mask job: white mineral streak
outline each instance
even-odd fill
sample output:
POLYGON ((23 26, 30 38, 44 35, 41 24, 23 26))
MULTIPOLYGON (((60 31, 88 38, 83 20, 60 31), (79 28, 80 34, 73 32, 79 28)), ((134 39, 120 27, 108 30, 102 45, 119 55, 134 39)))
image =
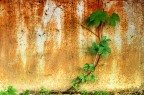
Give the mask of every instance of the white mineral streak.
MULTIPOLYGON (((118 81, 117 78, 118 80, 119 70, 120 69, 117 62, 118 58, 119 57, 115 57, 115 60, 114 58, 111 64, 111 72, 110 79, 108 87, 111 89, 114 89, 118 87, 119 88, 123 88, 122 84, 120 87, 118 82, 117 84, 118 81)), ((114 42, 118 53, 119 52, 120 52, 122 48, 122 42, 121 31, 121 27, 118 23, 115 29, 114 42)), ((108 11, 110 10, 111 6, 112 6, 118 2, 114 1, 109 1, 111 2, 107 3, 106 8, 108 11)), ((125 80, 125 77, 122 78, 124 79, 120 81, 123 81, 125 80)))
MULTIPOLYGON (((79 29, 79 44, 80 52, 79 50, 80 54, 79 56, 81 57, 84 55, 82 54, 84 45, 83 46, 85 39, 85 38, 83 34, 84 34, 84 32, 81 26, 79 25, 80 26, 79 29)), ((81 24, 83 20, 84 6, 84 1, 81 0, 78 4, 77 7, 77 14, 79 17, 79 23, 81 24)))
MULTIPOLYGON (((21 27, 18 27, 17 36, 18 46, 18 50, 19 50, 21 54, 21 58, 25 68, 26 62, 26 56, 27 42, 27 32, 28 32, 26 28, 23 29, 25 30, 21 30, 21 27)), ((22 26, 24 27, 23 24, 22 26)))
POLYGON ((17 13, 16 14, 17 18, 21 18, 19 19, 17 19, 17 43, 18 41, 17 53, 20 53, 23 65, 24 68, 26 64, 27 59, 26 61, 26 57, 27 43, 27 35, 28 31, 26 26, 25 28, 24 19, 24 17, 22 16, 20 16, 20 11, 18 8, 16 11, 17 13))
POLYGON ((112 63, 112 69, 111 67, 112 73, 112 74, 110 78, 109 84, 109 88, 112 89, 116 88, 115 87, 115 85, 117 77, 117 72, 116 74, 117 70, 117 68, 116 70, 117 66, 116 61, 114 59, 112 63))
MULTIPOLYGON (((45 64, 45 60, 43 59, 45 59, 44 52, 44 47, 46 40, 48 43, 51 39, 52 41, 52 37, 56 37, 57 40, 54 41, 56 49, 57 48, 61 46, 62 36, 62 25, 61 27, 62 20, 61 20, 62 18, 61 17, 63 12, 62 9, 56 6, 55 3, 50 0, 47 0, 45 5, 42 18, 42 22, 38 30, 37 35, 37 51, 40 56, 39 60, 39 64, 40 72, 43 72, 45 64), (56 33, 55 33, 51 31, 52 32, 48 31, 45 31, 47 26, 49 25, 53 18, 56 18, 57 28, 55 28, 59 31, 56 33)), ((53 46, 52 48, 54 48, 53 46)))
POLYGON ((117 1, 111 1, 107 3, 106 4, 106 9, 109 10, 110 10, 111 6, 117 3, 115 2, 117 1))
POLYGON ((43 59, 45 59, 44 50, 44 45, 47 39, 47 36, 44 30, 48 23, 50 22, 53 10, 54 10, 55 6, 53 3, 48 0, 47 0, 45 5, 43 13, 42 20, 40 27, 38 28, 37 37, 36 43, 38 55, 39 55, 39 73, 44 73, 45 60, 43 59))
POLYGON ((115 43, 118 50, 119 51, 121 51, 122 47, 122 43, 121 32, 121 26, 119 25, 117 25, 114 38, 115 43))
POLYGON ((57 47, 60 48, 62 40, 62 25, 60 25, 64 22, 61 20, 63 20, 62 16, 63 18, 63 12, 61 8, 57 8, 55 11, 54 17, 55 16, 56 17, 57 29, 58 30, 57 37, 57 47))
POLYGON ((55 3, 50 0, 47 0, 45 5, 42 18, 43 20, 44 27, 46 27, 47 24, 50 23, 51 19, 52 19, 53 13, 54 12, 56 7, 55 3))
POLYGON ((37 44, 36 42, 37 47, 37 51, 39 55, 39 64, 40 72, 43 72, 45 63, 44 58, 44 44, 46 40, 46 35, 45 35, 43 30, 41 29, 43 28, 39 28, 37 34, 37 44))
POLYGON ((131 10, 133 10, 131 6, 133 5, 125 3, 124 9, 126 12, 128 16, 128 30, 126 36, 127 34, 127 44, 131 44, 132 40, 132 38, 136 33, 135 26, 133 21, 134 21, 133 15, 133 11, 131 10))

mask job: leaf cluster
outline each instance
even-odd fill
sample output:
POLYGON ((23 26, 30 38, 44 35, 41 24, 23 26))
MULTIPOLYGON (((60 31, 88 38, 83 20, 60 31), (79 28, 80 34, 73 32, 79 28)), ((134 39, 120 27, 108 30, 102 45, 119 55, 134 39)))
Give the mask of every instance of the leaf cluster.
POLYGON ((111 49, 109 45, 109 41, 111 41, 109 38, 108 40, 106 36, 103 36, 100 43, 96 42, 93 42, 91 47, 89 48, 89 52, 92 54, 96 54, 96 53, 100 54, 105 58, 107 58, 108 54, 111 53, 111 49))
POLYGON ((0 95, 17 95, 18 91, 14 88, 12 86, 8 86, 7 90, 6 91, 2 91, 1 90, 0 95))
POLYGON ((84 70, 87 72, 90 71, 94 72, 95 69, 94 64, 90 64, 86 63, 84 66, 84 70))
POLYGON ((40 89, 40 95, 50 95, 50 90, 49 92, 46 88, 42 87, 40 89))
MULTIPOLYGON (((71 84, 72 84, 72 88, 73 87, 76 89, 80 87, 80 83, 87 83, 85 82, 90 81, 95 82, 96 78, 97 77, 93 74, 88 75, 82 74, 81 73, 78 77, 73 80, 71 84)), ((86 63, 84 66, 84 69, 86 72, 91 71, 89 72, 94 72, 95 68, 94 69, 94 64, 90 64, 86 63)))
POLYGON ((20 95, 30 95, 30 90, 25 90, 27 91, 25 91, 20 95))
POLYGON ((81 79, 82 83, 86 83, 86 81, 90 81, 95 82, 96 78, 94 74, 88 75, 81 74, 79 77, 81 79))
POLYGON ((81 93, 83 95, 88 95, 88 92, 86 90, 82 90, 81 93))
POLYGON ((113 27, 117 26, 115 25, 117 24, 115 23, 120 21, 120 18, 118 14, 114 13, 113 14, 109 16, 107 12, 106 11, 98 10, 95 12, 93 12, 87 20, 87 24, 86 27, 88 28, 90 25, 95 26, 97 27, 101 25, 101 23, 103 23, 111 25, 113 27))

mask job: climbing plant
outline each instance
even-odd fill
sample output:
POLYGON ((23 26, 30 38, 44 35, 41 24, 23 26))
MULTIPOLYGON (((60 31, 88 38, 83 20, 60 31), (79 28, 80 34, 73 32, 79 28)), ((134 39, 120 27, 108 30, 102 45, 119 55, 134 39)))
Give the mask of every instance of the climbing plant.
MULTIPOLYGON (((87 81, 95 82, 96 81, 96 77, 94 73, 95 70, 99 62, 101 57, 106 58, 107 58, 110 53, 111 53, 111 49, 109 43, 111 40, 106 37, 108 36, 103 36, 103 30, 104 26, 109 25, 113 27, 113 29, 116 25, 116 23, 120 21, 120 18, 118 14, 114 13, 113 13, 110 15, 108 15, 108 12, 101 10, 97 10, 97 11, 92 13, 88 18, 86 22, 86 27, 89 28, 90 26, 95 27, 97 28, 98 36, 97 34, 98 39, 97 41, 92 43, 91 47, 88 48, 90 49, 88 49, 91 54, 96 56, 94 63, 87 63, 85 64, 83 69, 85 72, 81 74, 72 81, 71 86, 67 91, 74 91, 79 90, 77 89, 81 86, 79 85, 82 84, 87 83, 87 81)), ((106 94, 97 94, 102 92, 95 92, 95 94, 93 95, 109 95, 105 93, 106 94)), ((88 95, 88 94, 84 89, 82 92, 83 95, 88 95)))

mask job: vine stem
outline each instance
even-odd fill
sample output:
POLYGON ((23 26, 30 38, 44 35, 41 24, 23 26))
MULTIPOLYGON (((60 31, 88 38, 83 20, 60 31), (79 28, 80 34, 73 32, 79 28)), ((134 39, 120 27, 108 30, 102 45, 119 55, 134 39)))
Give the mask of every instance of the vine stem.
MULTIPOLYGON (((99 38, 99 42, 101 42, 102 32, 104 25, 104 23, 100 23, 102 24, 98 27, 98 37, 97 35, 95 36, 99 38)), ((96 55, 93 65, 94 63, 94 66, 95 70, 100 60, 101 56, 102 55, 98 55, 98 59, 97 57, 97 53, 96 55)), ((66 90, 67 92, 75 88, 72 86, 66 90)), ((90 75, 92 72, 93 71, 91 71, 87 73, 86 76, 90 75)), ((76 84, 79 84, 83 81, 80 81, 76 84)), ((93 32, 92 31, 92 33, 93 33, 93 32)))
POLYGON ((80 24, 81 26, 87 30, 88 30, 88 32, 92 33, 94 35, 98 38, 99 38, 98 35, 93 32, 89 29, 84 26, 85 25, 80 24))

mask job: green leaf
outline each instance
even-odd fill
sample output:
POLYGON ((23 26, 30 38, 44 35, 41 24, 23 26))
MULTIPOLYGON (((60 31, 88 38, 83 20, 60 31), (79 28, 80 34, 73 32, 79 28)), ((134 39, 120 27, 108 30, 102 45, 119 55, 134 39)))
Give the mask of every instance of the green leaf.
POLYGON ((111 51, 110 47, 105 47, 107 52, 107 53, 111 53, 111 51))
POLYGON ((23 92, 22 95, 30 95, 30 91, 28 90, 27 90, 23 92))
POLYGON ((93 42, 92 44, 92 48, 93 47, 96 49, 98 49, 99 45, 99 43, 93 42))
MULTIPOLYGON (((109 41, 111 41, 109 38, 108 40, 106 36, 103 36, 100 43, 93 42, 91 47, 89 48, 89 52, 92 54, 97 54, 95 53, 102 54, 103 57, 106 58, 107 58, 108 54, 111 53, 111 50, 109 46, 109 41)), ((94 71, 94 67, 90 67, 90 65, 87 65, 84 67, 85 71, 94 71)))
POLYGON ((82 80, 78 77, 76 78, 72 81, 71 85, 76 89, 80 87, 79 82, 82 80))
POLYGON ((104 47, 101 46, 98 51, 98 54, 102 54, 104 51, 104 47))
POLYGON ((84 74, 82 74, 78 77, 81 79, 82 83, 86 83, 86 79, 84 74))
POLYGON ((100 16, 101 20, 101 21, 105 22, 106 21, 108 17, 108 13, 105 11, 101 13, 103 14, 100 16))
POLYGON ((101 44, 103 46, 109 46, 108 42, 106 41, 102 41, 101 44))
POLYGON ((88 92, 85 90, 83 90, 81 91, 82 95, 88 95, 88 92))
POLYGON ((86 78, 85 77, 84 74, 80 74, 79 78, 82 79, 86 78))
POLYGON ((90 64, 86 63, 84 66, 84 70, 87 72, 88 71, 92 71, 93 73, 94 69, 95 71, 94 64, 90 64))
POLYGON ((97 15, 95 16, 99 16, 104 12, 102 10, 97 10, 96 13, 97 15))
POLYGON ((93 42, 91 47, 89 48, 89 52, 92 54, 96 54, 99 48, 99 45, 101 44, 94 42, 93 42))
POLYGON ((87 72, 89 69, 89 64, 87 62, 84 66, 84 70, 87 72))
POLYGON ((95 75, 92 74, 91 77, 91 81, 94 82, 95 82, 96 78, 95 75))
POLYGON ((108 16, 108 15, 106 11, 103 12, 102 10, 98 10, 95 12, 93 12, 87 20, 87 24, 86 27, 89 27, 91 24, 93 26, 94 25, 98 27, 99 26, 101 22, 105 22, 107 20, 108 16))
POLYGON ((97 10, 97 11, 92 13, 90 16, 90 21, 92 21, 97 17, 101 15, 103 13, 102 10, 97 10))
POLYGON ((106 91, 96 91, 95 90, 94 95, 110 95, 110 93, 106 91))
POLYGON ((102 41, 109 41, 107 42, 111 41, 109 38, 108 40, 106 36, 103 36, 101 40, 102 41))
POLYGON ((89 64, 89 71, 95 72, 94 71, 95 69, 94 64, 89 64))
POLYGON ((0 95, 10 95, 5 91, 0 91, 0 95))
POLYGON ((105 58, 107 58, 108 54, 109 53, 105 52, 101 55, 105 58))
POLYGON ((80 84, 72 84, 72 86, 76 89, 80 87, 80 84))
POLYGON ((14 88, 12 86, 8 86, 8 88, 6 92, 10 95, 17 95, 18 91, 14 88))
POLYGON ((116 25, 116 21, 112 20, 111 21, 110 25, 114 28, 116 25))
POLYGON ((96 50, 94 47, 90 47, 89 50, 90 53, 92 54, 96 54, 97 51, 96 50))
POLYGON ((114 13, 113 12, 112 17, 116 20, 114 21, 118 21, 119 23, 120 19, 120 18, 118 14, 114 13))
POLYGON ((91 80, 91 76, 89 75, 87 76, 86 77, 87 82, 88 81, 91 80))
POLYGON ((100 24, 100 20, 98 16, 96 19, 95 17, 94 24, 95 25, 98 27, 100 24))
POLYGON ((103 36, 101 40, 101 44, 102 46, 106 46, 109 47, 109 46, 108 42, 112 40, 106 38, 106 36, 103 36))
POLYGON ((47 89, 45 92, 45 95, 50 95, 50 93, 47 89))
POLYGON ((94 11, 90 16, 90 21, 93 21, 97 15, 96 11, 95 13, 94 11))
POLYGON ((116 22, 119 22, 120 20, 120 16, 119 18, 118 14, 114 13, 109 17, 108 21, 108 25, 109 24, 113 27, 117 26, 116 25, 116 22))
POLYGON ((109 38, 108 40, 106 36, 103 36, 101 40, 100 44, 97 50, 98 50, 98 54, 100 54, 105 58, 107 58, 108 54, 111 53, 111 50, 109 46, 109 41, 111 41, 109 38))
POLYGON ((103 54, 101 55, 105 58, 107 58, 108 54, 111 53, 111 49, 110 48, 106 46, 104 48, 103 46, 101 47, 100 48, 98 52, 98 54, 103 54))
POLYGON ((89 80, 93 82, 95 82, 96 78, 97 77, 93 74, 91 75, 86 76, 86 80, 88 80, 89 82, 89 80))
POLYGON ((46 88, 42 87, 40 89, 40 95, 50 95, 50 93, 46 88))

